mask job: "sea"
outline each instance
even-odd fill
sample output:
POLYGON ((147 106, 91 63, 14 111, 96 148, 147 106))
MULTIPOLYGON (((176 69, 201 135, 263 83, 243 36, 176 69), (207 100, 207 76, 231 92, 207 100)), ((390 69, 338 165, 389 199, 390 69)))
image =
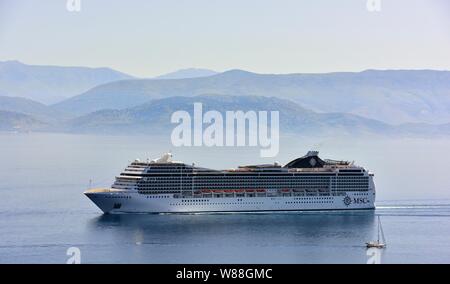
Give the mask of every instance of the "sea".
POLYGON ((169 137, 88 135, 37 133, 0 133, 0 263, 52 263, 61 264, 74 262, 89 263, 228 263, 234 264, 305 263, 355 263, 359 264, 392 263, 450 263, 450 176, 447 171, 450 158, 450 140, 405 138, 401 139, 374 138, 298 137, 282 137, 279 154, 272 158, 261 158, 259 147, 172 147, 169 137), (351 160, 374 173, 377 190, 376 210, 339 212, 294 212, 227 214, 138 214, 104 215, 83 193, 88 187, 110 186, 118 173, 133 159, 153 159, 168 151, 173 153, 174 159, 210 168, 225 169, 244 164, 264 163, 277 161, 283 164, 304 154, 309 150, 318 150, 323 158, 351 160), (365 242, 377 239, 377 218, 381 221, 387 248, 366 250, 365 242))

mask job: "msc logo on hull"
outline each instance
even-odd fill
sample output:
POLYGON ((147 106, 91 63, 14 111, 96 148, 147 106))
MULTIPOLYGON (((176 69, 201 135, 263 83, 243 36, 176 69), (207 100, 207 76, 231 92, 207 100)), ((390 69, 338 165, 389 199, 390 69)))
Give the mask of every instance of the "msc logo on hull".
POLYGON ((347 206, 351 205, 352 203, 357 204, 366 204, 370 202, 367 198, 356 198, 356 197, 352 199, 351 197, 347 195, 343 200, 343 203, 347 206))

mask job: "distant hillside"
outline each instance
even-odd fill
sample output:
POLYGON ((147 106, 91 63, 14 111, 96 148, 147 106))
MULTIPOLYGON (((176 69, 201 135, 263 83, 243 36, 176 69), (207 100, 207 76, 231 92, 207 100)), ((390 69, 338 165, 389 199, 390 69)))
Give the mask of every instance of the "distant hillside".
POLYGON ((123 73, 107 68, 66 67, 52 66, 29 65, 16 61, 0 62, 0 96, 25 97, 43 103, 53 103, 61 101, 72 96, 77 95, 90 89, 98 85, 115 81, 127 79, 132 79, 133 77, 123 73))
POLYGON ((356 73, 302 74, 273 75, 269 74, 258 74, 237 70, 233 70, 208 77, 167 80, 129 80, 114 82, 98 86, 80 95, 64 101, 54 106, 56 110, 71 112, 77 114, 84 114, 103 109, 124 109, 140 105, 154 99, 168 98, 174 96, 194 96, 208 93, 237 96, 259 96, 274 97, 291 100, 306 108, 321 112, 334 112, 355 114, 393 124, 422 122, 436 124, 450 122, 450 72, 444 71, 419 70, 415 71, 380 71, 372 70, 356 73))
POLYGON ((183 110, 193 114, 193 103, 198 102, 203 103, 203 113, 209 110, 217 110, 225 117, 227 111, 279 111, 281 134, 291 134, 312 136, 349 135, 353 137, 360 135, 393 136, 401 137, 405 136, 426 137, 450 136, 450 124, 431 125, 424 123, 412 123, 395 126, 377 120, 365 118, 357 115, 341 113, 320 113, 306 109, 291 101, 270 97, 246 96, 203 95, 194 97, 172 97, 154 100, 138 106, 119 110, 105 109, 74 118, 70 118, 67 114, 55 112, 53 108, 26 99, 16 98, 0 97, 0 108, 2 123, 0 130, 16 130, 81 133, 131 135, 140 135, 169 134, 176 125, 170 123, 171 114, 178 110, 183 110))
POLYGON ((390 125, 379 121, 364 118, 356 115, 337 113, 317 113, 303 108, 289 101, 270 97, 243 96, 237 97, 214 95, 206 95, 194 97, 172 97, 164 99, 155 100, 140 106, 121 110, 102 110, 71 120, 66 125, 64 129, 73 132, 128 134, 154 134, 169 133, 176 125, 170 123, 171 114, 178 110, 185 110, 192 114, 194 102, 203 102, 203 112, 210 110, 220 110, 225 118, 225 110, 240 110, 244 111, 255 110, 265 110, 269 111, 278 110, 280 114, 280 125, 282 133, 295 133, 303 135, 344 135, 349 134, 353 135, 368 134, 388 136, 405 135, 420 135, 424 133, 428 135, 450 135, 450 126, 445 129, 440 126, 419 125, 411 124, 407 127, 390 125))
POLYGON ((211 70, 207 69, 195 68, 189 68, 187 69, 183 69, 173 72, 162 75, 155 77, 155 79, 177 79, 194 78, 205 77, 214 75, 218 74, 218 72, 211 70))
POLYGON ((29 131, 33 130, 34 131, 46 128, 49 125, 36 119, 31 116, 14 112, 4 111, 0 110, 0 131, 29 131))
POLYGON ((41 121, 54 122, 58 121, 62 119, 69 118, 69 116, 56 110, 55 110, 48 106, 32 100, 24 98, 16 97, 10 97, 0 96, 0 110, 19 113, 29 115, 41 121))

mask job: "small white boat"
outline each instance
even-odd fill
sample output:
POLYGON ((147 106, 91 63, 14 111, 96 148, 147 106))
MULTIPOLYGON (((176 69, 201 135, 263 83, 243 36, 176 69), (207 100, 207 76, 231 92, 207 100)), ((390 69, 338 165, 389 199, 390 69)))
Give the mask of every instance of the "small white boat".
POLYGON ((370 241, 366 243, 366 247, 369 248, 379 248, 381 249, 386 247, 385 239, 379 215, 378 218, 378 237, 376 241, 370 241), (381 242, 380 239, 380 234, 381 236, 381 242))

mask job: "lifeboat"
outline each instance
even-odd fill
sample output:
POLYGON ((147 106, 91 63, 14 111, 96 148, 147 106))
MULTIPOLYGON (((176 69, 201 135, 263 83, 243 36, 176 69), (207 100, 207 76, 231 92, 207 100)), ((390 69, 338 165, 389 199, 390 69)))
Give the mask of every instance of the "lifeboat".
POLYGON ((253 193, 256 191, 253 189, 247 189, 246 192, 249 193, 253 193))
POLYGON ((283 189, 282 188, 281 192, 287 193, 291 191, 288 189, 283 189))
POLYGON ((224 190, 224 192, 230 194, 230 193, 234 193, 234 190, 224 190))
POLYGON ((264 193, 267 191, 264 189, 257 189, 256 191, 259 193, 264 193))
POLYGON ((223 192, 223 190, 214 190, 213 192, 218 194, 222 194, 223 192))
POLYGON ((201 192, 205 194, 211 193, 211 190, 202 190, 201 192))
POLYGON ((240 190, 234 190, 235 193, 243 193, 246 191, 242 189, 238 189, 240 190))

